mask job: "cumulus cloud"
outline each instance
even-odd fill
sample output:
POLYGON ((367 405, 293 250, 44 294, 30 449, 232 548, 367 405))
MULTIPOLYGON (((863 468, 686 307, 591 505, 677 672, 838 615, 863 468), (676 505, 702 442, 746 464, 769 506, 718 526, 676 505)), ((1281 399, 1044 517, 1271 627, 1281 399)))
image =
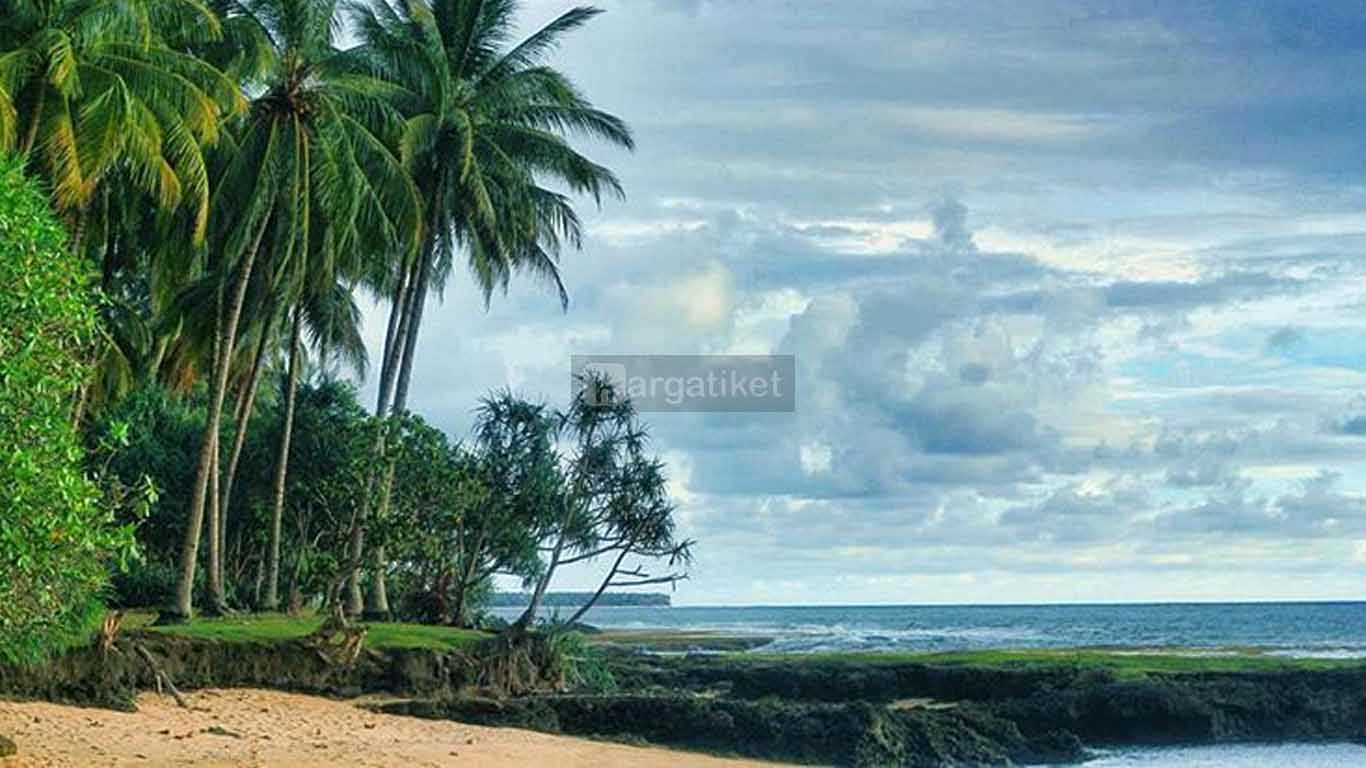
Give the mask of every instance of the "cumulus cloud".
MULTIPOLYGON (((412 405, 461 437, 476 395, 504 383, 557 402, 566 397, 570 353, 794 353, 799 377, 796 413, 650 415, 654 443, 666 453, 688 534, 701 540, 699 569, 680 601, 918 601, 930 590, 962 600, 1214 596, 1274 597, 1291 570, 1324 595, 1352 591, 1366 488, 1366 362, 1359 286, 1366 282, 1366 223, 1357 201, 1365 146, 1354 130, 1366 102, 1366 44, 1359 19, 1329 3, 1295 14, 1229 0, 1197 13, 1179 5, 1006 4, 987 16, 960 4, 871 0, 852 15, 843 6, 814 4, 798 15, 776 0, 606 2, 609 12, 563 49, 563 63, 595 98, 634 123, 641 148, 633 157, 591 154, 620 171, 631 200, 584 214, 590 232, 584 251, 564 257, 573 306, 566 316, 542 290, 519 285, 488 308, 458 279, 423 331, 412 405)), ((538 0, 531 15, 550 17, 569 2, 538 0)), ((378 344, 384 316, 371 312, 366 337, 378 344)))

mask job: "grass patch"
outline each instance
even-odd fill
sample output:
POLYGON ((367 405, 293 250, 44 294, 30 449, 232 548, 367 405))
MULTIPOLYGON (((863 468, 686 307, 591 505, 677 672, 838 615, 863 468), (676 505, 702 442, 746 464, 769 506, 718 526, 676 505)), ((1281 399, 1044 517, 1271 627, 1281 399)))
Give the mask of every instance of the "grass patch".
MULTIPOLYGON (((323 618, 313 615, 292 616, 278 613, 248 614, 223 618, 201 618, 181 625, 151 626, 156 614, 149 612, 135 612, 125 617, 124 628, 140 629, 180 636, 229 642, 277 642, 303 638, 318 630, 323 618)), ((422 649, 449 651, 467 648, 489 635, 483 632, 440 626, 394 623, 368 623, 367 647, 378 649, 422 649)))
POLYGON ((1019 670, 1068 668, 1105 670, 1123 678, 1140 677, 1152 674, 1246 672, 1348 669, 1366 667, 1366 659, 1300 659, 1270 655, 1255 649, 1219 649, 1212 652, 1208 649, 1130 650, 1096 648, 1092 649, 1045 649, 902 653, 825 653, 802 655, 751 653, 736 658, 770 661, 840 663, 863 666, 872 665, 917 664, 952 667, 978 667, 1019 670))

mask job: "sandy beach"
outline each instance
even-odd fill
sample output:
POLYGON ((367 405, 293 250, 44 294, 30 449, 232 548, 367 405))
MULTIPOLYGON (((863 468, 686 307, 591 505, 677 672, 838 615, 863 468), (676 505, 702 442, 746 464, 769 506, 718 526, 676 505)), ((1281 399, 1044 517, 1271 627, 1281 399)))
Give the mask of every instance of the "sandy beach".
POLYGON ((528 732, 374 714, 350 703, 315 697, 258 690, 203 690, 188 695, 194 710, 179 708, 171 698, 146 693, 138 700, 138 712, 132 714, 48 704, 0 702, 0 732, 16 740, 20 755, 0 761, 0 768, 41 768, 101 766, 318 766, 363 766, 371 768, 446 766, 514 767, 543 765, 592 767, 629 766, 636 768, 738 768, 762 763, 605 743, 528 732))

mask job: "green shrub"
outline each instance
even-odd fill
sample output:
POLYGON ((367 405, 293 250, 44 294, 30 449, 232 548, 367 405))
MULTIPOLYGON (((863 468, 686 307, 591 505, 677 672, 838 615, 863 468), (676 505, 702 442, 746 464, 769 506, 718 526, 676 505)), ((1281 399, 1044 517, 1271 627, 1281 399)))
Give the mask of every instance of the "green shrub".
POLYGON ((98 595, 106 582, 108 558, 132 555, 132 529, 115 525, 111 513, 98 504, 99 492, 83 471, 83 452, 72 423, 76 399, 87 372, 86 357, 97 327, 88 267, 65 250, 66 236, 41 190, 24 177, 18 160, 0 157, 0 661, 32 661, 83 637, 100 614, 98 595))
POLYGON ((585 693, 604 694, 616 692, 617 684, 605 655, 601 650, 590 645, 581 633, 572 631, 557 631, 549 636, 551 655, 567 688, 585 693))

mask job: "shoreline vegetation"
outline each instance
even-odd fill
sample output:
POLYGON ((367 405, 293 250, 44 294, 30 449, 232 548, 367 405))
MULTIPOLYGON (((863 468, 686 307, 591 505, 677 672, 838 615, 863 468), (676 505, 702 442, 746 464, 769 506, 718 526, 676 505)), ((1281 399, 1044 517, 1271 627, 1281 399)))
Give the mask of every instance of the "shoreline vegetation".
MULTIPOLYGON (((527 689, 509 692, 489 683, 488 670, 502 662, 490 654, 498 636, 478 631, 410 624, 365 624, 364 650, 349 660, 338 660, 316 644, 321 617, 246 616, 153 627, 150 611, 125 617, 122 637, 149 649, 171 681, 188 695, 225 696, 221 689, 263 689, 349 701, 369 713, 518 729, 714 755, 797 764, 879 766, 1048 764, 1083 762, 1099 748, 1290 741, 1356 741, 1366 738, 1366 660, 1298 659, 1264 654, 1256 649, 1100 648, 932 653, 765 654, 760 637, 711 632, 591 630, 571 654, 606 671, 606 679, 543 670, 543 681, 527 689)), ((127 710, 158 685, 149 668, 131 655, 103 651, 98 641, 36 667, 0 668, 0 697, 127 710)))

